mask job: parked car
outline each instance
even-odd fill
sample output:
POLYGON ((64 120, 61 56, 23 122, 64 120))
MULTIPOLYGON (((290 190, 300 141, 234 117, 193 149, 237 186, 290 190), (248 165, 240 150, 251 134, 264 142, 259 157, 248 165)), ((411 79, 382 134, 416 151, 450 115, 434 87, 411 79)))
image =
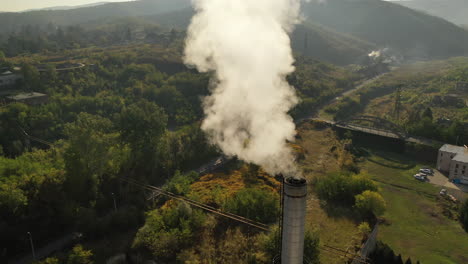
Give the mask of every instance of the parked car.
POLYGON ((417 175, 416 173, 413 177, 418 180, 420 181, 424 181, 426 180, 426 176, 419 173, 417 175))
POLYGON ((421 173, 422 173, 426 174, 431 175, 433 174, 433 170, 431 169, 426 168, 422 168, 418 171, 421 173))
POLYGON ((438 193, 443 196, 447 195, 447 190, 445 189, 443 189, 438 193))

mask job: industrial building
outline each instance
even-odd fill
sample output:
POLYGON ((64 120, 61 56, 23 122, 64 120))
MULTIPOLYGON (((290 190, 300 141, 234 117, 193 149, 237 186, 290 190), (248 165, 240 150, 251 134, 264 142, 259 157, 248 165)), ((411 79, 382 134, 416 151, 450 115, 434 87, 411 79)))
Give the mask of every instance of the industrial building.
POLYGON ((464 184, 468 184, 468 151, 467 147, 462 147, 448 144, 444 144, 438 151, 437 165, 437 169, 443 172, 448 173, 449 180, 460 183, 464 184))

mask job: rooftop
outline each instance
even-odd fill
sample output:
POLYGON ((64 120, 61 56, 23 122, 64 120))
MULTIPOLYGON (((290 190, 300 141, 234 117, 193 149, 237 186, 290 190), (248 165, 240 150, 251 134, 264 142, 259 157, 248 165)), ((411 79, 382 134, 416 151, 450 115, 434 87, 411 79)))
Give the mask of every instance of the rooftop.
POLYGON ((456 155, 452 160, 465 163, 468 163, 468 153, 460 153, 456 155))
POLYGON ((14 96, 9 96, 6 98, 11 99, 17 101, 22 100, 34 98, 46 96, 48 95, 40 93, 34 92, 30 92, 32 93, 21 93, 14 96))
POLYGON ((452 153, 459 153, 464 154, 465 152, 465 147, 455 146, 456 145, 445 144, 440 148, 440 152, 441 151, 452 153))
POLYGON ((6 72, 2 72, 0 75, 9 75, 14 74, 10 71, 4 71, 6 72))

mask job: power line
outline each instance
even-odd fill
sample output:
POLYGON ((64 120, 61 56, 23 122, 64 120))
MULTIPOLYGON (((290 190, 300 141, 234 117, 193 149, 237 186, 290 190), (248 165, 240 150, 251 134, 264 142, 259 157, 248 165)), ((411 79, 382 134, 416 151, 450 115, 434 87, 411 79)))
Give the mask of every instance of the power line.
MULTIPOLYGON (((236 221, 250 226, 254 227, 263 231, 270 231, 270 227, 267 225, 244 217, 230 213, 222 211, 218 209, 205 204, 200 203, 182 196, 178 195, 157 187, 139 182, 133 179, 125 177, 121 177, 121 179, 129 183, 142 188, 149 190, 156 191, 165 196, 184 202, 201 209, 236 221)), ((336 255, 347 258, 352 257, 360 263, 365 264, 370 263, 360 258, 362 257, 335 247, 327 245, 322 245, 324 246, 319 246, 320 249, 328 253, 336 255)))
POLYGON ((177 200, 185 202, 191 205, 206 211, 237 221, 264 231, 269 231, 269 226, 241 216, 226 212, 224 212, 218 209, 205 204, 200 203, 198 202, 184 197, 170 192, 154 186, 140 183, 132 179, 122 177, 123 180, 129 183, 148 190, 155 190, 159 192, 164 195, 177 200))

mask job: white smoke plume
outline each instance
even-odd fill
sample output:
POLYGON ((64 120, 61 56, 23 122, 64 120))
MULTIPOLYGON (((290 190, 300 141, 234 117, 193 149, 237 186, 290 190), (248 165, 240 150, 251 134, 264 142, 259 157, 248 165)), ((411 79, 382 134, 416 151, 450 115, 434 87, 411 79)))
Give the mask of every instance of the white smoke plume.
POLYGON ((288 34, 299 21, 300 0, 192 0, 196 13, 189 28, 185 51, 185 64, 196 66, 200 72, 213 72, 215 77, 212 94, 204 99, 204 109, 206 117, 201 127, 209 136, 213 143, 217 144, 226 155, 235 156, 245 161, 260 165, 270 174, 281 173, 288 175, 296 174, 294 156, 286 142, 294 140, 295 128, 293 120, 287 113, 298 101, 294 88, 287 83, 285 77, 294 71, 292 51, 288 34))

